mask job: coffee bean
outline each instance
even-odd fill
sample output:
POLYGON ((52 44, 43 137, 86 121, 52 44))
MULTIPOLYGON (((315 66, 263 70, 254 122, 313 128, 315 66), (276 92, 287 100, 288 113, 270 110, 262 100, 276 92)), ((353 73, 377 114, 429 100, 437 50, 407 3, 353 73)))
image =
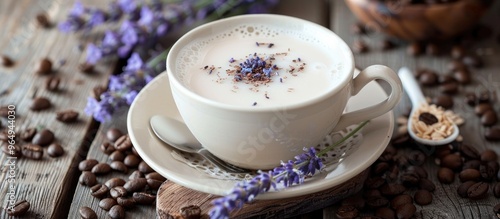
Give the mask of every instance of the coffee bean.
POLYGON ((479 171, 480 170, 472 169, 463 169, 459 174, 459 178, 461 182, 472 181, 476 181, 480 179, 481 175, 479 171))
POLYGON ((473 181, 468 181, 466 182, 461 183, 457 189, 457 192, 459 196, 463 198, 467 198, 468 196, 468 189, 477 182, 473 181))
POLYGON ((376 177, 368 178, 365 182, 365 186, 367 186, 367 188, 373 189, 378 188, 383 185, 384 185, 386 181, 381 177, 380 176, 376 177))
POLYGON ((481 122, 483 126, 492 126, 496 124, 498 120, 498 118, 496 112, 493 110, 488 110, 490 111, 486 111, 481 117, 481 122))
POLYGON ((470 160, 466 162, 465 162, 462 168, 463 169, 474 169, 479 170, 479 169, 481 162, 482 161, 476 160, 470 160))
POLYGON ((459 82, 461 84, 469 84, 471 81, 471 76, 469 71, 464 69, 460 69, 453 72, 453 76, 457 82, 459 82))
POLYGON ((336 214, 337 218, 342 219, 346 219, 355 218, 359 215, 359 211, 354 206, 348 205, 342 205, 336 210, 336 214))
MULTIPOLYGON (((500 203, 498 204, 496 204, 493 208, 494 213, 498 219, 499 217, 500 219, 500 203)), ((500 41, 500 36, 499 38, 499 43, 500 41)))
POLYGON ((341 205, 348 205, 353 206, 357 209, 363 209, 365 206, 365 201, 363 197, 359 195, 353 195, 355 196, 350 196, 346 198, 341 201, 341 205))
POLYGON ((500 182, 497 182, 493 187, 493 193, 496 198, 500 198, 500 182))
POLYGON ((453 170, 457 170, 461 168, 463 163, 461 158, 460 155, 456 154, 452 154, 445 156, 441 161, 441 166, 443 167, 447 167, 453 170))
POLYGON ((436 73, 432 71, 426 71, 422 72, 419 78, 419 81, 422 85, 427 86, 431 86, 436 85, 438 81, 438 77, 436 73))
POLYGON ((389 164, 386 162, 379 162, 375 164, 374 164, 371 169, 372 171, 372 175, 376 175, 379 176, 385 173, 389 168, 389 164))
POLYGON ((391 50, 392 49, 396 47, 395 43, 390 40, 386 39, 382 40, 380 44, 381 44, 380 46, 383 51, 391 50))
POLYGON ((44 58, 40 60, 37 66, 37 68, 36 73, 40 75, 46 75, 52 72, 52 62, 51 60, 47 58, 44 58))
POLYGON ((474 110, 476 115, 481 116, 485 113, 489 111, 494 110, 492 105, 490 104, 492 103, 479 103, 479 104, 475 106, 474 110))
POLYGON ((497 153, 493 150, 489 149, 487 149, 483 151, 480 156, 481 161, 497 161, 498 157, 497 153))
POLYGON ((181 216, 185 219, 199 219, 201 216, 201 209, 199 206, 195 205, 191 205, 187 206, 181 207, 180 211, 181 216))
POLYGON ((483 162, 480 166, 479 171, 483 180, 488 181, 489 181, 493 180, 496 176, 499 170, 499 166, 497 162, 495 161, 490 161, 488 162, 483 162))
POLYGON ((462 59, 460 58, 464 57, 465 53, 465 48, 464 50, 463 46, 459 45, 454 45, 451 50, 451 57, 455 59, 462 59))
POLYGON ((367 44, 362 40, 358 39, 359 40, 355 40, 352 45, 352 49, 354 53, 364 53, 369 51, 369 48, 367 44))
POLYGON ((112 142, 114 142, 119 138, 124 135, 123 134, 119 129, 113 128, 111 128, 107 130, 106 135, 107 139, 112 142))
POLYGON ((44 97, 38 97, 34 99, 33 100, 29 108, 34 111, 39 111, 44 110, 50 108, 52 104, 51 104, 50 100, 44 97))
POLYGON ((426 170, 423 168, 419 166, 409 166, 406 170, 406 172, 410 173, 414 173, 415 174, 420 178, 428 178, 428 174, 426 170))
POLYGON ((134 179, 127 182, 125 184, 123 187, 130 193, 140 191, 145 188, 145 187, 147 184, 147 179, 145 178, 136 178, 138 179, 134 179))
POLYGON ((412 218, 416 211, 416 206, 412 203, 408 203, 403 205, 402 205, 397 208, 396 209, 396 215, 398 219, 408 219, 412 218))
POLYGON ((79 209, 79 213, 82 219, 97 219, 97 213, 96 215, 95 211, 88 207, 80 207, 79 209))
POLYGON ((21 147, 16 144, 14 145, 10 145, 5 142, 0 141, 1 149, 3 153, 9 156, 16 157, 18 158, 22 156, 22 151, 21 147))
POLYGON ((136 179, 139 178, 144 178, 144 174, 138 170, 135 170, 135 171, 131 173, 131 175, 127 178, 130 180, 136 179))
POLYGON ((83 171, 79 178, 79 183, 83 185, 88 186, 90 187, 95 185, 97 182, 96 176, 91 172, 89 171, 83 171))
POLYGON ((107 195, 110 190, 108 186, 100 184, 96 184, 90 188, 91 190, 91 195, 99 199, 104 197, 107 196, 107 195))
POLYGON ((131 154, 130 154, 125 157, 123 162, 126 166, 131 167, 137 167, 141 161, 141 158, 135 155, 131 154))
POLYGON ((461 70, 466 70, 467 68, 467 66, 462 62, 458 60, 455 60, 451 62, 448 65, 448 70, 451 72, 453 72, 461 70))
POLYGON ((486 130, 484 136, 486 140, 491 141, 500 141, 500 127, 493 127, 486 130))
POLYGON ((99 207, 104 210, 109 211, 113 206, 118 204, 116 200, 112 198, 106 198, 102 199, 99 203, 99 207))
POLYGON ((97 100, 98 101, 102 100, 101 99, 101 93, 102 95, 105 91, 106 93, 107 88, 103 86, 98 86, 94 87, 92 91, 91 96, 97 100))
MULTIPOLYGON (((426 159, 426 155, 422 152, 418 150, 411 151, 408 157, 410 164, 418 166, 420 166, 424 164, 426 159)), ((426 118, 427 122, 429 121, 429 118, 426 118)), ((419 116, 421 116, 425 113, 423 113, 419 116)), ((431 115, 433 116, 432 113, 431 115)), ((426 122, 425 120, 424 123, 426 122)))
POLYGON ((435 190, 436 186, 435 185, 431 180, 425 179, 420 179, 418 183, 418 184, 420 188, 431 192, 435 190))
POLYGON ((490 93, 488 90, 484 90, 486 91, 482 91, 479 95, 478 100, 479 103, 490 103, 490 98, 491 100, 490 93))
POLYGON ((88 159, 84 160, 80 162, 78 167, 80 171, 91 171, 93 167, 99 163, 97 160, 93 159, 88 159))
POLYGON ((110 218, 115 219, 120 219, 125 218, 125 211, 123 207, 119 205, 115 205, 109 210, 108 214, 110 218))
POLYGON ((441 92, 445 94, 452 95, 458 93, 459 89, 459 86, 457 82, 449 82, 442 84, 439 88, 441 92))
POLYGON ((111 169, 124 173, 127 173, 128 172, 128 168, 123 162, 119 161, 112 161, 110 165, 111 169))
POLYGON ((434 43, 428 43, 425 48, 426 54, 434 56, 439 55, 441 51, 440 50, 439 46, 434 43))
POLYGON ((408 187, 412 187, 418 185, 419 181, 419 177, 416 174, 406 173, 401 176, 400 175, 400 179, 403 184, 404 185, 408 187))
POLYGON ((393 198, 390 203, 391 207, 394 209, 398 208, 398 207, 409 203, 413 203, 413 197, 407 194, 402 194, 393 198))
POLYGON ((26 200, 22 200, 17 202, 11 207, 7 208, 7 214, 10 216, 21 216, 25 214, 29 209, 30 207, 30 203, 26 200))
POLYGON ((433 198, 432 193, 426 190, 419 190, 415 192, 414 197, 415 203, 419 204, 420 205, 427 205, 431 203, 433 198))
POLYGON ((35 128, 30 128, 26 129, 23 133, 22 131, 20 138, 21 136, 21 139, 28 142, 31 141, 37 132, 37 129, 35 128))
POLYGON ((24 157, 31 159, 38 160, 42 159, 43 155, 43 149, 41 146, 34 144, 25 144, 27 145, 23 145, 21 150, 24 157))
POLYGON ((165 181, 167 179, 158 173, 156 172, 152 172, 148 174, 146 174, 145 178, 148 179, 153 179, 161 181, 165 181))
POLYGON ((369 198, 376 197, 380 197, 382 196, 381 192, 377 189, 365 189, 363 193, 363 196, 368 199, 369 198))
POLYGON ((126 135, 123 135, 115 141, 115 149, 118 151, 124 152, 124 151, 128 150, 132 147, 132 143, 130 139, 128 134, 124 134, 126 135))
POLYGON ((111 168, 109 164, 105 163, 99 163, 93 167, 91 171, 92 173, 97 174, 105 174, 110 172, 111 170, 111 168))
POLYGON ((152 172, 154 171, 146 162, 142 161, 141 161, 138 166, 138 170, 143 173, 147 174, 152 172))
POLYGON ((115 198, 121 197, 125 197, 127 194, 127 190, 122 186, 117 186, 112 188, 111 188, 109 192, 112 198, 117 199, 115 198))
POLYGON ((47 149, 47 154, 51 157, 58 157, 63 155, 64 154, 64 150, 62 146, 60 144, 56 143, 52 143, 47 149))
POLYGON ((356 35, 364 34, 366 33, 366 29, 364 25, 360 23, 356 23, 352 25, 350 29, 351 33, 355 34, 356 35))
POLYGON ((148 193, 142 192, 134 192, 133 194, 133 198, 137 204, 147 205, 151 205, 156 200, 156 196, 148 193))
POLYGON ((372 197, 368 197, 366 200, 366 205, 370 207, 375 209, 378 208, 388 206, 386 205, 390 202, 387 199, 387 198, 380 196, 374 196, 372 197))
POLYGON ((452 107, 454 103, 452 97, 447 95, 438 95, 440 96, 436 96, 432 99, 432 103, 438 106, 440 106, 446 109, 448 109, 452 107))
POLYGON ((77 121, 78 119, 79 114, 77 111, 71 110, 63 110, 65 111, 60 111, 56 113, 56 119, 64 123, 72 123, 77 121))
POLYGON ((475 106, 477 102, 477 96, 473 93, 466 93, 465 96, 465 102, 470 106, 475 106))
POLYGON ((154 190, 158 190, 159 189, 161 185, 164 181, 161 181, 153 179, 147 179, 147 184, 149 187, 150 188, 154 190))
POLYGON ((125 155, 123 152, 117 150, 113 152, 109 155, 109 160, 114 161, 124 161, 125 155))
POLYGON ((35 144, 42 146, 46 146, 51 144, 54 141, 55 137, 53 132, 48 129, 44 129, 36 133, 32 140, 32 143, 35 144))
POLYGON ((438 169, 438 174, 437 176, 439 181, 444 184, 449 184, 453 182, 454 180, 455 174, 452 169, 446 167, 442 167, 438 169))
POLYGON ((483 62, 482 61, 478 56, 472 55, 467 55, 463 57, 462 60, 465 65, 472 67, 479 68, 483 66, 483 62))
POLYGON ((131 208, 135 206, 135 200, 131 197, 118 197, 116 200, 119 205, 125 208, 131 208))
POLYGON ((105 185, 110 188, 113 188, 119 186, 123 186, 126 182, 126 181, 120 178, 116 177, 112 178, 105 182, 105 185))
POLYGON ((382 195, 389 196, 393 196, 401 194, 406 191, 406 189, 403 185, 399 184, 392 183, 394 184, 386 184, 381 187, 380 186, 380 190, 382 194, 382 195))
POLYGON ((0 64, 5 67, 10 67, 14 65, 14 62, 9 56, 5 55, 1 55, 0 58, 0 64))
POLYGON ((464 144, 460 146, 460 151, 461 155, 469 159, 478 159, 479 157, 479 151, 475 148, 469 145, 465 144, 464 144))
POLYGON ((48 28, 52 25, 51 24, 48 18, 47 14, 43 13, 40 13, 36 15, 36 20, 39 25, 44 28, 48 28))
POLYGON ((376 209, 375 214, 375 216, 386 219, 394 219, 396 218, 396 214, 394 210, 388 207, 384 207, 376 209))
POLYGON ((478 182, 469 187, 469 188, 467 192, 469 198, 475 200, 481 199, 485 197, 486 197, 487 193, 489 189, 489 185, 487 183, 483 182, 478 182))
POLYGON ((406 51, 407 51, 408 54, 412 56, 417 56, 421 54, 422 54, 423 50, 422 45, 420 43, 416 42, 409 44, 406 51))
POLYGON ((94 65, 86 62, 82 63, 78 66, 78 67, 81 72, 89 74, 87 73, 93 73, 94 71, 94 65))
POLYGON ((115 151, 114 145, 112 143, 108 142, 105 142, 101 144, 100 148, 103 153, 108 155, 115 151))

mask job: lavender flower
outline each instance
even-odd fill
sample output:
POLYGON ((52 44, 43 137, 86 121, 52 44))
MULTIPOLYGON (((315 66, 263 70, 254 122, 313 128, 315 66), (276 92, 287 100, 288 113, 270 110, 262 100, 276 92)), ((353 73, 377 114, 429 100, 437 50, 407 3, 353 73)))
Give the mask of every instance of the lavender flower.
POLYGON ((259 194, 269 191, 272 186, 276 191, 277 188, 276 184, 281 183, 286 187, 290 187, 294 184, 300 184, 304 182, 305 176, 313 176, 317 171, 321 171, 324 167, 320 157, 324 155, 329 151, 338 146, 354 135, 364 127, 369 121, 365 121, 357 126, 357 127, 339 141, 318 152, 313 147, 309 148, 304 148, 305 153, 295 156, 294 160, 290 160, 287 162, 282 162, 280 166, 275 168, 267 173, 259 171, 259 175, 256 176, 249 181, 244 181, 237 183, 229 193, 229 194, 223 197, 216 199, 212 202, 213 206, 209 213, 210 218, 219 219, 224 219, 229 218, 230 212, 243 207, 243 204, 251 201, 259 194))
POLYGON ((160 44, 160 39, 170 32, 184 25, 191 25, 196 21, 204 19, 211 20, 234 14, 248 12, 254 5, 264 5, 260 9, 270 8, 278 2, 270 3, 266 0, 194 0, 172 1, 150 0, 115 0, 109 4, 108 9, 104 10, 96 8, 84 7, 80 1, 76 1, 69 13, 66 20, 59 24, 59 29, 63 32, 91 31, 96 27, 106 23, 122 21, 121 26, 116 29, 112 28, 106 31, 102 40, 88 44, 86 50, 86 63, 91 64, 96 64, 102 59, 109 56, 117 56, 121 58, 129 58, 129 65, 124 68, 122 73, 111 77, 106 95, 100 101, 90 98, 85 111, 97 120, 102 122, 110 119, 117 107, 129 106, 142 88, 164 69, 160 64, 165 58, 167 51, 160 54, 161 59, 155 58, 145 64, 140 57, 147 57, 151 50, 157 50, 156 46, 160 44))

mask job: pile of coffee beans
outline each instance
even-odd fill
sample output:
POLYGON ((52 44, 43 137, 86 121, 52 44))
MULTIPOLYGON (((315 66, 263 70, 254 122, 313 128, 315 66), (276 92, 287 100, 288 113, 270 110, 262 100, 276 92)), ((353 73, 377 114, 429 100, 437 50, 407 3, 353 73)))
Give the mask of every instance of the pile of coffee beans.
MULTIPOLYGON (((80 162, 78 168, 82 173, 79 179, 79 184, 90 187, 90 195, 100 200, 99 207, 108 212, 109 218, 125 218, 125 213, 127 209, 131 209, 137 205, 153 205, 156 199, 156 193, 160 186, 166 179, 155 171, 140 158, 133 146, 128 134, 123 134, 119 129, 111 128, 106 133, 107 141, 103 142, 100 148, 102 152, 108 155, 108 162, 100 162, 94 159, 89 158, 80 162), (114 171, 124 175, 124 177, 115 177, 103 182, 99 182, 99 178, 114 171)), ((79 214, 83 218, 95 218, 97 216, 94 210, 86 206, 80 208, 79 214)))
POLYGON ((35 128, 28 128, 21 132, 16 137, 16 142, 20 143, 15 145, 13 153, 9 153, 12 151, 9 148, 7 143, 8 139, 8 135, 7 130, 0 131, 0 143, 2 152, 11 156, 19 158, 23 157, 28 159, 35 160, 39 160, 43 159, 44 151, 46 147, 47 155, 54 158, 62 156, 64 154, 64 150, 63 146, 56 142, 55 134, 50 130, 46 128, 37 129, 35 128))

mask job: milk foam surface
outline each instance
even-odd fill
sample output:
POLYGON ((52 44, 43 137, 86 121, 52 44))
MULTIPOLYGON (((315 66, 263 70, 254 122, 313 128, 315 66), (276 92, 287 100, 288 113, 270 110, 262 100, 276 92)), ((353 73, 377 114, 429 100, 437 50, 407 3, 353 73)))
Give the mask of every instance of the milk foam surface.
POLYGON ((204 97, 222 103, 239 106, 250 106, 254 107, 267 106, 280 106, 298 103, 322 95, 338 85, 343 66, 341 54, 335 46, 323 43, 325 41, 316 38, 312 32, 309 36, 306 31, 293 32, 288 29, 272 26, 244 24, 191 43, 182 48, 176 61, 176 71, 181 81, 187 88, 204 97), (255 52, 261 58, 274 56, 275 60, 272 62, 279 68, 273 71, 270 83, 248 83, 234 80, 234 75, 228 75, 227 70, 235 69, 236 65, 248 58, 254 57, 255 52), (215 67, 210 73, 206 66, 215 67), (232 57, 236 61, 232 63, 228 62, 232 57), (260 46, 256 46, 256 42, 260 42, 260 46), (273 47, 269 47, 269 43, 273 43, 273 47), (302 65, 303 69, 299 70, 302 65))

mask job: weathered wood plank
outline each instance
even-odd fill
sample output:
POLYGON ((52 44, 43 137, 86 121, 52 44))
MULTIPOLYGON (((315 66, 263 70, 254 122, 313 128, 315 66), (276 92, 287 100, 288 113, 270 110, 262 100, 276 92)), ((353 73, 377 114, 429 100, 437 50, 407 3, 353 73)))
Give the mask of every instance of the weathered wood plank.
MULTIPOLYGON (((435 57, 426 55, 415 57, 406 54, 406 42, 399 42, 402 46, 392 50, 383 52, 380 48, 380 42, 385 37, 381 34, 353 35, 350 28, 357 20, 349 10, 344 1, 332 1, 331 28, 350 45, 357 39, 361 39, 369 45, 370 51, 365 54, 355 54, 356 67, 363 68, 373 64, 381 64, 386 65, 396 70, 403 66, 407 66, 414 70, 418 68, 430 68, 441 74, 447 74, 447 66, 451 59, 446 55, 435 57)), ((476 92, 487 89, 498 96, 500 81, 500 76, 498 72, 500 68, 500 63, 496 60, 500 59, 500 46, 493 37, 483 41, 475 43, 473 48, 467 48, 482 57, 487 67, 480 69, 472 69, 473 81, 471 85, 463 86, 458 94, 454 96, 454 105, 453 110, 466 119, 466 123, 460 127, 461 133, 464 137, 464 142, 475 147, 480 151, 488 148, 500 153, 499 143, 489 142, 482 137, 485 129, 474 114, 473 109, 464 103, 464 94, 469 91, 476 92)), ((414 218, 493 218, 492 207, 499 202, 490 192, 486 199, 476 201, 460 198, 455 190, 460 183, 457 178, 452 185, 441 185, 437 179, 437 171, 438 167, 431 156, 423 167, 429 172, 429 177, 437 186, 434 196, 433 203, 427 206, 417 206, 417 213, 414 218)), ((483 18, 483 23, 494 28, 493 32, 499 34, 500 26, 494 22, 499 20, 498 13, 500 6, 499 2, 495 2, 487 15, 483 18)), ((396 117, 406 112, 412 106, 407 96, 403 98, 394 110, 396 117)), ((335 218, 335 210, 339 205, 335 205, 324 210, 324 218, 335 218)), ((439 94, 438 88, 424 88, 424 94, 430 96, 439 94)), ((497 100, 494 105, 497 112, 500 107, 497 100)))
MULTIPOLYGON (((3 26, 0 30, 0 50, 2 54, 8 55, 14 59, 16 63, 12 68, 0 67, 0 92, 9 91, 0 97, 0 105, 14 104, 16 108, 15 130, 18 136, 25 128, 38 127, 46 127, 55 133, 56 141, 64 147, 65 153, 62 157, 52 158, 45 154, 42 160, 37 161, 24 158, 16 160, 14 191, 14 200, 26 199, 32 204, 26 218, 66 218, 75 185, 76 164, 86 153, 85 149, 92 139, 85 137, 87 133, 92 132, 95 125, 90 118, 83 113, 87 98, 94 85, 105 85, 108 77, 113 70, 113 60, 97 66, 95 76, 90 76, 80 73, 77 66, 84 60, 84 53, 76 48, 82 40, 92 40, 92 34, 84 38, 60 33, 57 28, 45 29, 38 26, 34 17, 41 12, 46 12, 53 22, 63 21, 74 2, 57 0, 42 1, 19 0, 21 1, 0 1, 0 22, 3 26), (62 78, 62 91, 55 93, 45 90, 45 81, 48 76, 39 76, 35 74, 37 62, 44 57, 48 57, 53 60, 55 69, 52 74, 62 78), (72 124, 64 124, 55 120, 55 112, 72 108, 80 113, 79 122, 72 124), (53 105, 50 109, 39 112, 33 112, 29 109, 34 93, 50 99, 53 105), (62 59, 66 60, 66 65, 61 65, 57 62, 62 59)), ((9 176, 7 162, 8 156, 2 153, 0 160, 2 164, 0 195, 2 202, 2 210, 0 214, 0 218, 8 218, 4 210, 8 203, 7 194, 10 186, 7 180, 9 176)), ((102 1, 86 1, 87 4, 101 5, 102 1)), ((19 147, 26 142, 18 142, 19 147)), ((4 125, 6 120, 2 118, 4 125)))
MULTIPOLYGON (((233 212, 230 218, 285 218, 296 217, 299 215, 312 215, 306 214, 333 204, 359 191, 368 175, 368 171, 364 171, 346 182, 323 191, 297 197, 274 200, 257 200, 251 203, 247 204, 242 208, 233 212)), ((170 182, 166 182, 160 187, 157 200, 157 209, 160 219, 166 219, 170 215, 178 215, 178 212, 182 207, 192 205, 200 206, 203 214, 207 214, 211 207, 211 202, 218 197, 213 195, 195 191, 170 182)))

